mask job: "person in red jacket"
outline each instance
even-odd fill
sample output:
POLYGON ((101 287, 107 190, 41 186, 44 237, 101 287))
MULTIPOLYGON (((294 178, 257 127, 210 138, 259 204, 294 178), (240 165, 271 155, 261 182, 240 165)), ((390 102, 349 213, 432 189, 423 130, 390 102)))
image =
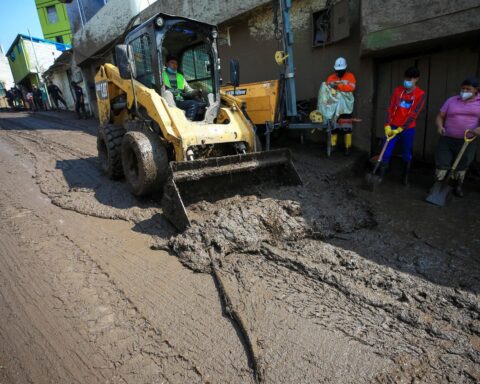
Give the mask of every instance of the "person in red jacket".
POLYGON ((402 145, 402 156, 404 164, 404 168, 402 180, 404 185, 408 185, 408 177, 411 165, 416 123, 416 119, 423 108, 425 103, 426 96, 425 92, 416 85, 420 76, 420 71, 416 67, 411 67, 406 70, 403 85, 398 87, 394 90, 388 110, 384 129, 386 138, 394 136, 390 141, 385 151, 380 168, 380 175, 382 179, 385 174, 394 149, 399 140, 402 145))
MULTIPOLYGON (((326 84, 337 91, 342 92, 354 92, 356 88, 356 80, 354 74, 346 71, 347 67, 347 62, 345 58, 341 57, 336 59, 334 66, 335 73, 331 74, 327 79, 326 84)), ((344 131, 345 154, 348 155, 352 144, 352 128, 344 131)), ((331 141, 332 150, 334 150, 337 144, 339 129, 332 130, 331 141)), ((342 114, 340 118, 351 118, 352 114, 342 114)))

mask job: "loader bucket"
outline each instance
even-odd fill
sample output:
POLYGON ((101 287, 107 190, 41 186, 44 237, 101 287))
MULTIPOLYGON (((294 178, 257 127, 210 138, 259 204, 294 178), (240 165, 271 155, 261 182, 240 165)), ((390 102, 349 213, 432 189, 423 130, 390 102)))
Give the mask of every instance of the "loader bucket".
POLYGON ((167 218, 178 230, 183 231, 190 225, 190 219, 186 209, 189 205, 204 200, 213 202, 220 199, 243 193, 251 194, 251 186, 269 183, 285 185, 300 185, 302 182, 293 164, 290 149, 278 149, 269 151, 189 161, 170 163, 168 179, 164 189, 162 204, 163 213, 167 218))

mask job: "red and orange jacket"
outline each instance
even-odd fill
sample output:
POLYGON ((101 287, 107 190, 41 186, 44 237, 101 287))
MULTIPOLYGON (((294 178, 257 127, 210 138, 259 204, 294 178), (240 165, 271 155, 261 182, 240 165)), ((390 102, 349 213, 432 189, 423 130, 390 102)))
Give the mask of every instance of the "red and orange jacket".
POLYGON ((416 120, 423 107, 424 107, 426 95, 424 91, 418 87, 415 87, 412 92, 407 92, 407 89, 403 86, 399 86, 394 90, 390 104, 387 112, 386 125, 391 125, 397 127, 401 127, 404 129, 416 128, 416 120))
POLYGON ((339 91, 344 92, 354 92, 356 87, 356 80, 354 75, 350 72, 346 72, 343 76, 343 77, 340 78, 334 73, 329 76, 326 81, 327 85, 334 82, 338 82, 340 83, 337 88, 339 91))

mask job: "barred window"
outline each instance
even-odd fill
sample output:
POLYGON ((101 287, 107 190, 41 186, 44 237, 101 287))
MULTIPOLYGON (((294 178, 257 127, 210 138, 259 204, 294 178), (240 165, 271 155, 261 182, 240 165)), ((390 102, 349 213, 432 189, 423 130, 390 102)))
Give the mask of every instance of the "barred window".
POLYGON ((213 92, 212 66, 212 62, 209 47, 207 44, 200 44, 185 51, 182 57, 182 70, 185 78, 192 87, 197 88, 201 88, 209 93, 213 92))
POLYGON ((48 22, 50 24, 54 24, 58 22, 58 17, 55 5, 51 6, 46 7, 46 10, 48 22))
POLYGON ((155 84, 155 79, 152 67, 153 57, 150 35, 149 34, 145 34, 130 42, 133 50, 136 69, 136 77, 138 81, 145 85, 152 88, 155 84))

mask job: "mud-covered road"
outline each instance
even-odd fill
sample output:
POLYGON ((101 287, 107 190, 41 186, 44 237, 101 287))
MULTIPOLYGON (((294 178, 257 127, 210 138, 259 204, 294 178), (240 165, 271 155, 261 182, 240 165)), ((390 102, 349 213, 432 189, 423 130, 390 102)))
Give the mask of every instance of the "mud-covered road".
POLYGON ((0 112, 0 383, 414 383, 480 383, 480 184, 470 181, 467 197, 439 210, 422 202, 429 175, 417 170, 412 188, 399 187, 394 176, 374 195, 360 188, 362 178, 351 171, 353 160, 338 156, 326 161, 308 147, 294 148, 295 163, 304 181, 304 187, 276 188, 257 187, 254 195, 237 196, 213 204, 202 201, 189 209, 195 219, 191 228, 179 235, 164 219, 156 199, 139 201, 131 196, 124 182, 111 182, 100 173, 96 156, 95 121, 79 121, 64 113, 37 114, 0 112))

